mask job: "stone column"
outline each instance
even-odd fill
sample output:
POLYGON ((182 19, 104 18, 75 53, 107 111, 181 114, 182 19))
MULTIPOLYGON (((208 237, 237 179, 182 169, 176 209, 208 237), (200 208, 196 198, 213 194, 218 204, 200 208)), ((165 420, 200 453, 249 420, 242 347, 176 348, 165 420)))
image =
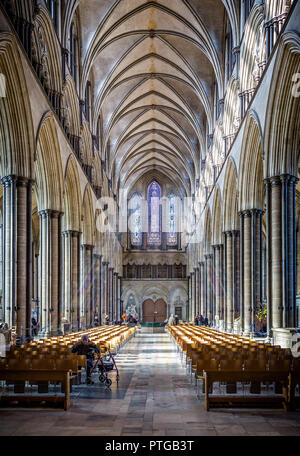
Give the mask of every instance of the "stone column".
POLYGON ((243 313, 243 320, 241 321, 241 325, 243 332, 244 336, 249 336, 251 328, 252 320, 252 266, 251 243, 251 229, 252 225, 251 218, 251 213, 248 209, 240 213, 241 221, 241 226, 243 230, 242 235, 242 255, 243 259, 242 272, 243 283, 242 286, 243 294, 242 299, 243 313))
POLYGON ((71 331, 77 331, 80 326, 79 286, 80 282, 80 232, 72 230, 63 232, 64 240, 64 261, 65 265, 64 270, 65 275, 64 280, 64 306, 65 318, 70 324, 71 331))
MULTIPOLYGON (((119 301, 118 305, 119 311, 119 318, 121 319, 122 316, 124 312, 123 308, 122 293, 122 278, 120 275, 118 278, 118 287, 119 287, 118 291, 119 301)), ((140 318, 140 315, 139 316, 140 318)))
POLYGON ((98 254, 94 254, 93 257, 93 302, 92 309, 93 307, 92 319, 92 323, 94 326, 94 318, 97 314, 98 320, 100 323, 100 319, 99 317, 100 313, 101 301, 101 282, 100 278, 101 270, 101 260, 102 256, 98 254))
POLYGON ((86 328, 90 327, 92 323, 92 310, 93 298, 92 294, 93 282, 93 252, 94 246, 87 244, 82 244, 81 247, 82 251, 83 281, 83 289, 81 290, 83 301, 82 299, 83 305, 83 311, 85 318, 84 322, 86 328))
POLYGON ((212 307, 213 303, 212 290, 212 254, 206 254, 205 256, 206 270, 206 310, 205 315, 208 319, 210 324, 212 321, 212 307))
POLYGON ((197 273, 197 281, 198 285, 197 296, 196 313, 200 315, 200 269, 199 264, 198 262, 197 273))
POLYGON ((199 292, 198 275, 198 268, 194 268, 194 273, 195 281, 194 292, 195 296, 194 301, 194 315, 195 317, 198 313, 198 303, 199 297, 198 299, 199 292))
POLYGON ((191 302, 190 317, 193 322, 195 316, 195 314, 194 316, 195 304, 195 272, 191 272, 191 302))
POLYGON ((214 252, 214 278, 215 300, 215 313, 219 318, 220 321, 222 316, 223 298, 222 294, 223 290, 223 276, 222 259, 221 257, 223 248, 223 244, 218 244, 213 246, 214 252))
POLYGON ((114 272, 114 318, 115 320, 119 320, 118 311, 118 277, 118 273, 116 272, 114 272))
POLYGON ((112 321, 113 317, 113 288, 112 284, 113 280, 113 268, 110 267, 108 270, 108 313, 110 321, 112 321))
POLYGON ((103 279, 101 292, 102 300, 102 323, 104 323, 104 318, 107 313, 108 315, 108 266, 109 262, 103 262, 102 265, 103 279))
POLYGON ((49 209, 39 211, 40 221, 40 282, 41 290, 40 294, 41 302, 41 310, 40 327, 44 336, 60 334, 61 314, 61 286, 62 276, 61 253, 61 218, 63 214, 61 212, 49 209))
POLYGON ((31 311, 32 289, 32 181, 26 178, 11 175, 4 177, 1 181, 3 188, 3 219, 2 242, 2 259, 3 263, 2 280, 2 296, 3 320, 10 326, 16 326, 18 340, 23 341, 31 338, 31 311))
POLYGON ((200 313, 203 317, 204 316, 205 308, 205 268, 205 264, 202 260, 202 262, 199 262, 200 282, 200 313))
POLYGON ((226 253, 225 261, 226 273, 226 316, 225 327, 228 332, 233 332, 233 316, 234 312, 233 305, 233 248, 232 235, 232 231, 225 231, 226 253))
POLYGON ((187 316, 187 320, 190 321, 191 319, 191 299, 192 301, 191 294, 191 276, 188 276, 188 299, 187 316))
POLYGON ((262 301, 262 248, 261 241, 262 217, 263 211, 255 209, 250 210, 251 216, 251 272, 252 270, 251 279, 251 312, 252 336, 253 338, 255 334, 254 330, 255 320, 255 314, 259 307, 262 301))
POLYGON ((282 328, 295 327, 296 321, 296 242, 295 191, 297 180, 294 176, 284 174, 284 175, 272 177, 265 181, 267 185, 268 197, 268 208, 269 226, 271 238, 270 244, 266 245, 272 250, 268 254, 268 263, 269 267, 268 274, 270 280, 268 293, 271 305, 271 311, 272 317, 271 328, 282 328))
MULTIPOLYGON (((232 230, 232 255, 233 277, 233 285, 232 283, 233 291, 233 324, 234 324, 234 320, 239 314, 239 310, 240 295, 239 297, 240 289, 240 264, 239 260, 240 254, 240 230, 232 230)), ((234 325, 233 327, 234 330, 234 325)))

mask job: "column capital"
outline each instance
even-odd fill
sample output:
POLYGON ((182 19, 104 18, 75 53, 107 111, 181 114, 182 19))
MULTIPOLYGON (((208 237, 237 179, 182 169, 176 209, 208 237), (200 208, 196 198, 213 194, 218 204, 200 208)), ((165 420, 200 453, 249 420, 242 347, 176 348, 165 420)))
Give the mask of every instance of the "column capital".
POLYGON ((199 271, 199 267, 194 267, 194 271, 197 272, 199 271))
POLYGON ((215 250, 221 250, 222 247, 223 249, 223 244, 216 244, 212 245, 212 248, 215 250))
POLYGON ((109 262, 105 261, 101 263, 104 265, 102 266, 108 266, 109 264, 109 262))
POLYGON ((102 260, 100 259, 102 259, 102 255, 101 254, 97 254, 95 252, 93 256, 94 256, 94 258, 102 260))
POLYGON ((289 184, 296 184, 299 180, 298 178, 292 175, 288 174, 283 174, 279 176, 281 177, 280 178, 281 182, 285 182, 289 184))
POLYGON ((260 216, 262 216, 263 215, 265 211, 261 209, 258 209, 254 208, 250 210, 251 214, 251 215, 255 215, 253 214, 260 216))
POLYGON ((206 254, 204 255, 205 259, 212 259, 213 255, 211 254, 206 254))
POLYGON ((62 232, 63 235, 67 237, 69 236, 71 237, 75 237, 79 238, 79 237, 81 233, 81 232, 74 230, 66 230, 62 232))
POLYGON ((232 49, 232 53, 235 55, 239 53, 240 53, 240 46, 237 46, 232 49))
POLYGON ((243 218, 251 217, 251 211, 248 209, 244 210, 243 210, 239 212, 240 217, 245 217, 243 218))
POLYGON ((232 237, 233 234, 232 231, 225 231, 224 233, 225 237, 228 237, 226 238, 231 237, 232 237))
POLYGON ((92 251, 94 249, 94 245, 88 244, 81 244, 81 247, 86 250, 92 251))
POLYGON ((204 261, 200 261, 199 264, 200 269, 202 267, 204 267, 205 262, 204 261))
POLYGON ((44 209, 40 211, 39 210, 38 214, 40 217, 55 218, 60 218, 65 213, 56 210, 48 209, 44 209))
POLYGON ((116 272, 112 273, 115 275, 113 276, 118 276, 118 273, 116 272))
POLYGON ((16 184, 18 186, 26 186, 26 187, 33 184, 34 182, 34 180, 30 178, 14 175, 6 175, 8 176, 4 176, 1 180, 1 184, 6 187, 12 184, 16 184))

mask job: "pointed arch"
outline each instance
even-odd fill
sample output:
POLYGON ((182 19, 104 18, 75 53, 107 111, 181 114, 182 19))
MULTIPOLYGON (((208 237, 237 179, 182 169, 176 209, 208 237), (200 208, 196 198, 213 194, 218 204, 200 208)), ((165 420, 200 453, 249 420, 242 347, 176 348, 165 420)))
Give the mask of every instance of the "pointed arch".
POLYGON ((95 244, 95 221, 91 191, 89 186, 87 183, 84 194, 83 199, 82 211, 83 221, 83 227, 82 244, 86 244, 93 245, 95 244))
POLYGON ((33 178, 33 156, 35 148, 34 139, 34 133, 32 121, 32 116, 28 91, 15 36, 9 33, 0 33, 0 59, 1 89, 5 89, 5 97, 1 98, 0 103, 0 167, 1 177, 12 174, 29 178, 33 178))
POLYGON ((221 204, 221 200, 220 191, 218 187, 215 187, 213 204, 212 211, 212 243, 213 245, 222 243, 222 219, 221 204))
POLYGON ((239 226, 238 207, 238 187, 236 165, 230 157, 226 166, 224 183, 223 198, 223 232, 228 231, 237 230, 239 226))
POLYGON ((80 186, 79 181, 79 177, 76 160, 74 156, 70 155, 67 162, 65 174, 64 187, 64 211, 63 224, 64 230, 72 230, 80 232, 81 230, 81 214, 82 198, 80 186))
POLYGON ((277 176, 281 174, 290 174, 298 178, 299 147, 300 133, 300 103, 298 77, 300 70, 300 35, 292 30, 282 35, 277 54, 269 94, 267 109, 267 115, 264 134, 264 150, 266 153, 266 177, 277 176))
POLYGON ((253 209, 259 209, 263 210, 264 206, 264 187, 263 180, 264 176, 263 167, 262 142, 261 132, 257 120, 257 116, 255 112, 251 111, 247 116, 242 144, 242 152, 240 161, 239 178, 239 206, 240 210, 253 209))
POLYGON ((60 149, 54 118, 52 113, 48 112, 43 118, 40 124, 37 139, 37 149, 35 163, 36 189, 37 193, 39 210, 46 209, 50 209, 60 211, 63 209, 63 174, 60 149))

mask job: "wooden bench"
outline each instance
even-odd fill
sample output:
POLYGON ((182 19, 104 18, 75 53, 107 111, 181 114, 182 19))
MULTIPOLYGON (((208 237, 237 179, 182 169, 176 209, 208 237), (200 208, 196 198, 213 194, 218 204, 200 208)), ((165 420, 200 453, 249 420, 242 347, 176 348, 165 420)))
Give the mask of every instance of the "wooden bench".
POLYGON ((295 406, 294 403, 294 396, 291 392, 291 388, 295 386, 292 380, 292 376, 291 372, 283 371, 252 371, 233 371, 211 370, 207 370, 203 372, 203 377, 205 384, 205 410, 207 411, 214 405, 226 404, 231 406, 235 403, 240 405, 251 404, 262 404, 273 403, 282 404, 285 410, 293 410, 295 406), (257 397, 234 395, 236 396, 210 396, 212 389, 213 382, 226 382, 230 383, 235 382, 250 382, 254 380, 255 378, 255 382, 280 382, 282 385, 282 396, 267 396, 257 397))
POLYGON ((63 402, 64 410, 66 410, 71 406, 70 393, 70 389, 71 371, 66 369, 56 370, 46 370, 30 369, 26 370, 0 369, 0 380, 8 382, 15 382, 19 381, 22 382, 26 381, 33 382, 61 382, 63 386, 64 396, 45 396, 41 395, 35 396, 23 394, 22 395, 0 396, 0 402, 4 403, 11 402, 21 402, 25 400, 27 402, 33 401, 44 402, 63 402))

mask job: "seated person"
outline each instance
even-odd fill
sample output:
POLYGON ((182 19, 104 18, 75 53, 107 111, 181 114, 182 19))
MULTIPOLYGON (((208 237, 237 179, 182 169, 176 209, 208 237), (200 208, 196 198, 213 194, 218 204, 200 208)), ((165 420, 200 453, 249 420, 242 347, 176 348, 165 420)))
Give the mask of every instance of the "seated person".
POLYGON ((91 370, 93 366, 94 352, 99 353, 100 353, 100 351, 98 347, 88 339, 88 336, 89 335, 86 334, 82 335, 81 340, 74 345, 71 349, 71 352, 80 355, 85 355, 86 357, 86 366, 87 378, 86 380, 87 384, 93 384, 92 380, 91 379, 91 370))

